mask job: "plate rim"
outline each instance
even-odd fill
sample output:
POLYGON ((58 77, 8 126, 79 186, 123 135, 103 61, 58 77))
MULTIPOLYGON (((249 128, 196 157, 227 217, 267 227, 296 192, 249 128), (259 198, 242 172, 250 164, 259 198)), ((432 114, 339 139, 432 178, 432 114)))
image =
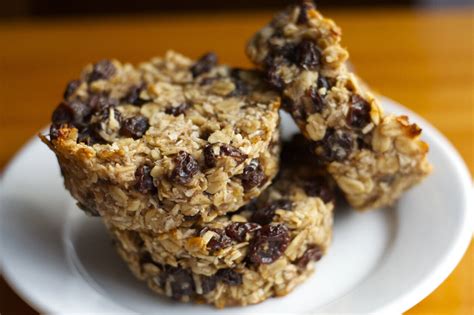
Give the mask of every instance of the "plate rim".
MULTIPOLYGON (((455 237, 450 250, 443 258, 438 261, 433 272, 428 275, 421 281, 396 299, 374 311, 383 313, 403 312, 411 308, 420 302, 430 294, 445 281, 448 276, 452 273, 463 257, 471 243, 474 231, 474 198, 472 192, 472 179, 468 168, 464 160, 451 142, 435 127, 415 112, 399 103, 385 96, 378 95, 381 105, 389 103, 389 106, 394 108, 396 113, 400 112, 409 116, 411 120, 420 124, 434 136, 432 140, 440 146, 453 164, 454 168, 458 171, 460 181, 464 190, 463 211, 460 212, 463 216, 462 224, 455 237)), ((5 281, 20 298, 31 307, 38 311, 48 313, 55 313, 62 312, 51 307, 15 280, 14 272, 9 273, 4 266, 4 258, 0 257, 0 271, 5 281)), ((24 154, 38 141, 36 137, 31 137, 15 154, 8 162, 0 174, 0 187, 5 184, 5 177, 20 156, 24 154)))

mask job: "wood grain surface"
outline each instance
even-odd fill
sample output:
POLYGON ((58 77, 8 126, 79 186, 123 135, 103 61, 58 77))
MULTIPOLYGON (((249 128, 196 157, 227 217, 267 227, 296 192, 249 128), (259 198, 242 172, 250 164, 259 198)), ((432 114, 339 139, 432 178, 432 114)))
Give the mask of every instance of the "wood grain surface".
MULTIPOLYGON (((171 48, 195 58, 208 50, 216 51, 222 61, 238 66, 250 66, 242 50, 246 39, 271 16, 270 11, 189 15, 125 17, 115 18, 97 18, 86 20, 29 20, 0 22, 0 170, 4 167, 25 142, 47 124, 53 109, 60 100, 66 81, 77 77, 83 65, 91 61, 112 57, 131 62, 137 62, 162 53, 171 48)), ((473 33, 474 8, 470 8, 424 11, 409 9, 333 11, 324 13, 333 18, 343 29, 343 44, 348 47, 353 65, 360 76, 377 91, 394 99, 423 116, 447 136, 464 158, 472 174, 474 170, 473 133, 474 90, 473 33)), ((441 286, 406 314, 474 314, 474 246, 472 245, 457 268, 441 286)), ((5 314, 36 314, 33 310, 14 293, 2 279, 0 283, 0 313, 5 314)))

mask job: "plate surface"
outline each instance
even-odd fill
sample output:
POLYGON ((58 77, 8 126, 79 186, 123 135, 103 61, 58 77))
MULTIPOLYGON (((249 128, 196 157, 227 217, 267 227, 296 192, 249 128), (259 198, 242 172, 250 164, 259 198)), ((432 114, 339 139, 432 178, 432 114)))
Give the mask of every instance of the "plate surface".
MULTIPOLYGON (((3 275, 16 291, 29 303, 41 312, 54 313, 70 313, 74 312, 103 313, 207 314, 212 313, 234 314, 281 313, 402 312, 412 307, 437 287, 452 271, 463 255, 471 239, 474 225, 472 206, 472 184, 468 170, 456 151, 440 133, 418 116, 390 100, 382 99, 382 105, 387 112, 408 115, 424 129, 424 138, 431 146, 429 158, 436 169, 427 180, 404 195, 394 208, 358 214, 347 207, 338 207, 335 219, 333 244, 328 253, 317 265, 316 274, 285 297, 272 299, 255 306, 217 310, 208 306, 174 303, 155 295, 133 277, 114 251, 109 237, 99 219, 87 217, 77 210, 71 198, 63 187, 58 165, 54 156, 47 147, 35 139, 25 146, 5 171, 0 188, 0 256, 3 275)), ((289 116, 284 115, 282 121, 284 137, 297 131, 289 116)))

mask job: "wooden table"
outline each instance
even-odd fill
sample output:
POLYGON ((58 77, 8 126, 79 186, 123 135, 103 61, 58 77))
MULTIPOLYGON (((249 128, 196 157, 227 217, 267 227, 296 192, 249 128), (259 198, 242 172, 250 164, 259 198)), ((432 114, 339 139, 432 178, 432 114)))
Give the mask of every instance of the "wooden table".
MULTIPOLYGON (((166 49, 171 48, 193 57, 211 49, 217 52, 223 62, 241 66, 249 66, 242 49, 246 39, 271 16, 270 12, 220 13, 195 15, 113 18, 96 18, 88 20, 14 21, 0 23, 0 169, 4 167, 18 149, 41 128, 47 124, 52 110, 59 101, 66 81, 77 77, 82 65, 106 57, 136 62, 155 55, 163 54, 166 49)), ((464 158, 472 173, 474 169, 473 134, 474 81, 473 44, 473 23, 474 11, 473 7, 438 11, 416 11, 411 9, 325 12, 340 24, 344 33, 343 43, 349 48, 351 59, 359 75, 378 91, 406 105, 426 118, 450 139, 464 158)), ((474 314, 474 245, 470 249, 452 275, 433 293, 407 313, 412 314, 444 313, 459 314, 474 314)), ((2 280, 0 284, 1 314, 35 314, 2 280)))

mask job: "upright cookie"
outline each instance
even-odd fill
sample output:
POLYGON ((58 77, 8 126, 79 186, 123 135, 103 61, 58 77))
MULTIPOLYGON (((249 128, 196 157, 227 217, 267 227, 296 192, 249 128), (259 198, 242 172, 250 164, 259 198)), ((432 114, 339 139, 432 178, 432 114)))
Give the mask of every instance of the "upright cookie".
POLYGON ((175 230, 160 234, 120 230, 111 225, 108 226, 116 240, 118 251, 137 277, 146 281, 151 288, 158 293, 182 301, 195 301, 213 304, 218 307, 255 304, 273 296, 281 296, 287 294, 297 285, 309 277, 313 270, 313 262, 319 260, 327 250, 331 237, 333 217, 333 197, 331 185, 316 172, 316 176, 309 182, 294 174, 293 169, 300 173, 312 174, 314 170, 305 166, 296 169, 293 164, 292 168, 285 168, 274 184, 252 203, 242 208, 236 213, 219 217, 211 222, 202 222, 189 227, 182 226, 175 230))
POLYGON ((254 63, 264 70, 267 81, 282 94, 282 107, 291 114, 301 131, 312 143, 312 148, 318 160, 327 165, 327 169, 344 193, 352 206, 358 209, 365 209, 390 205, 407 189, 419 182, 430 173, 431 167, 426 158, 429 146, 420 139, 421 129, 415 124, 410 124, 406 116, 383 115, 379 103, 369 91, 360 85, 353 73, 349 72, 345 64, 349 54, 340 44, 342 30, 331 20, 323 17, 316 9, 312 1, 303 1, 274 16, 272 22, 255 34, 248 44, 247 54, 254 63))
POLYGON ((136 67, 116 61, 104 60, 85 68, 80 79, 72 81, 67 85, 63 100, 53 113, 49 139, 43 136, 43 140, 57 156, 66 187, 84 210, 93 215, 98 215, 122 228, 145 229, 162 232, 177 227, 185 221, 201 220, 209 221, 218 216, 237 209, 259 195, 268 186, 278 170, 279 135, 278 130, 279 97, 268 89, 258 73, 217 64, 217 56, 210 53, 195 61, 173 52, 168 52, 164 58, 155 58, 136 67))

